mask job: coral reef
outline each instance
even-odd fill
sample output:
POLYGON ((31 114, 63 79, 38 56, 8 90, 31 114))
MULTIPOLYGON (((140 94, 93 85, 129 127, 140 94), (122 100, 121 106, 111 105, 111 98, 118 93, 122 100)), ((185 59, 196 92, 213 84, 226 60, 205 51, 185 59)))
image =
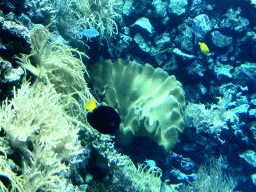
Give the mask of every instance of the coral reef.
MULTIPOLYGON (((212 0, 153 0, 124 0, 3 0, 0 4, 0 98, 3 102, 0 109, 0 191, 7 191, 148 191, 158 191, 162 179, 161 191, 178 191, 185 182, 190 184, 184 191, 200 190, 239 191, 255 191, 256 181, 255 155, 256 147, 256 98, 255 87, 256 29, 255 0, 220 1, 212 0), (100 133, 86 123, 87 112, 82 107, 93 95, 99 102, 104 101, 116 108, 122 117, 121 128, 115 138, 100 133), (151 92, 144 91, 150 84, 147 78, 133 78, 141 71, 162 71, 158 69, 154 70, 145 63, 149 63, 155 68, 160 68, 177 78, 178 82, 173 78, 173 83, 179 87, 180 95, 186 94, 186 107, 175 94, 169 95, 170 89, 160 82, 157 86, 166 88, 166 92, 153 87, 151 92), (103 63, 107 65, 99 74, 93 74, 94 77, 110 74, 108 66, 118 58, 123 58, 133 71, 114 70, 116 79, 113 78, 98 91, 106 95, 99 95, 88 81, 88 87, 84 77, 88 76, 85 66, 95 68, 103 63), (178 118, 172 136, 164 138, 172 125, 168 126, 170 114, 176 114, 167 107, 174 106, 178 118), (159 168, 151 169, 140 164, 148 159, 154 161, 159 168), (210 159, 217 159, 221 156, 225 159, 221 167, 216 163, 212 163, 210 159), (198 42, 204 43, 209 49, 205 55, 201 50, 198 42), (120 140, 126 143, 133 140, 129 145, 120 145, 120 140), (154 181, 152 187, 144 178, 154 181), (100 61, 101 56, 109 60, 104 62, 100 61), (111 86, 120 82, 120 86, 111 86), (126 90, 122 88, 130 84, 126 90), (139 184, 135 179, 143 181, 139 184)), ((166 72, 161 72, 160 76, 166 76, 166 72)), ((104 84, 99 81, 98 87, 104 84)), ((159 76, 155 74, 154 79, 159 76)))

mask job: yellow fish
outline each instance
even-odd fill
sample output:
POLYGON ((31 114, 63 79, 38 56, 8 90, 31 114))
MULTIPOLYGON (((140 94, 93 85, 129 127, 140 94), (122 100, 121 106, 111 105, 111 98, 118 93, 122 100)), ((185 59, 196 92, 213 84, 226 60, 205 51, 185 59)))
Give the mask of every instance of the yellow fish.
POLYGON ((97 105, 95 99, 91 99, 84 105, 84 109, 86 109, 92 112, 93 111, 96 109, 97 105))
POLYGON ((199 42, 198 45, 200 45, 200 48, 203 53, 208 56, 209 56, 209 50, 208 46, 204 43, 199 42))

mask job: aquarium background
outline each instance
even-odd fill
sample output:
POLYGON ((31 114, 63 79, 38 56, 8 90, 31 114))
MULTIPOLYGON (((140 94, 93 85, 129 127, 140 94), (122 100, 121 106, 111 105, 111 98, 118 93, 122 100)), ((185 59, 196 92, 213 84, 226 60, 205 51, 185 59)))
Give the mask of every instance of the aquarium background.
MULTIPOLYGON (((237 191, 241 192, 256 191, 256 0, 65 0, 0 0, 0 98, 2 102, 0 113, 0 191, 69 191, 103 191, 124 192, 143 191, 147 192, 192 191, 208 192, 221 191, 225 192, 237 191), (119 114, 121 121, 119 128, 114 135, 102 134, 87 122, 88 110, 83 106, 94 98, 98 106, 110 106, 119 114)), ((99 116, 95 121, 101 122, 104 117, 99 116)), ((102 129, 112 127, 102 123, 102 129)))

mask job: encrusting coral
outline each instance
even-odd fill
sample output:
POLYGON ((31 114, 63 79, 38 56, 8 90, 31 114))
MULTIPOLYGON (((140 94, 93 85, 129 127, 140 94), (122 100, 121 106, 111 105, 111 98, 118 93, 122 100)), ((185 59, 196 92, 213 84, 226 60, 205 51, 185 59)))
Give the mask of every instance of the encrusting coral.
POLYGON ((100 94, 104 94, 105 96, 103 101, 117 110, 123 122, 120 126, 117 137, 120 142, 124 144, 129 144, 134 136, 147 136, 153 140, 161 146, 168 152, 173 148, 178 140, 178 134, 184 130, 184 123, 181 114, 185 107, 185 99, 183 90, 180 82, 176 80, 174 76, 170 76, 160 68, 154 69, 151 65, 147 64, 144 67, 134 62, 128 63, 121 59, 117 59, 113 64, 110 60, 107 60, 96 63, 91 72, 91 76, 93 79, 94 87, 100 94))

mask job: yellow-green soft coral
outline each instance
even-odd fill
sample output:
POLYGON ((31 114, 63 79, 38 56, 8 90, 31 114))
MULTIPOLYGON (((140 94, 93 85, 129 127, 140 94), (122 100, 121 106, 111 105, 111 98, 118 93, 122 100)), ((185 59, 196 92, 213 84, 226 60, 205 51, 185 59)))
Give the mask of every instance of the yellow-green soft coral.
MULTIPOLYGON (((90 94, 84 79, 84 73, 86 70, 81 60, 81 53, 65 45, 55 43, 49 41, 49 32, 42 28, 34 28, 31 33, 32 45, 32 50, 30 55, 22 55, 19 62, 25 69, 31 72, 34 76, 35 81, 31 84, 24 80, 21 87, 17 92, 14 88, 14 95, 13 99, 4 101, 0 109, 0 126, 6 135, 1 139, 0 148, 4 153, 18 155, 19 159, 14 160, 21 168, 21 186, 19 191, 33 192, 38 191, 64 191, 68 184, 64 177, 60 175, 69 168, 62 162, 67 162, 75 156, 81 153, 81 148, 77 133, 80 128, 84 128, 91 135, 91 130, 84 124, 80 122, 78 117, 82 116, 82 105, 89 99, 90 94)), ((13 188, 15 190, 15 181, 20 178, 13 173, 14 177, 8 177, 13 188)), ((11 170, 8 164, 7 170, 11 170)), ((2 188, 7 187, 3 183, 2 188)))
POLYGON ((82 104, 86 102, 91 96, 88 88, 86 83, 84 79, 84 73, 87 73, 86 68, 81 59, 82 55, 87 56, 82 53, 66 45, 53 42, 50 42, 50 33, 44 28, 35 27, 31 32, 32 50, 30 55, 23 54, 19 59, 19 64, 24 68, 32 73, 36 78, 35 85, 39 82, 48 85, 53 84, 56 92, 62 94, 62 104, 64 104, 68 114, 74 117, 78 117, 83 111, 82 104), (81 105, 78 104, 77 100, 81 100, 81 105))
POLYGON ((119 1, 115 0, 75 0, 75 1, 77 8, 77 12, 75 13, 80 19, 78 25, 83 29, 95 29, 99 32, 101 37, 106 38, 112 37, 116 35, 118 32, 118 27, 116 22, 115 19, 120 18, 122 17, 116 12, 117 6, 119 6, 119 1))
MULTIPOLYGON (((14 91, 14 99, 4 101, 0 110, 0 125, 6 134, 6 135, 3 139, 9 142, 10 146, 18 153, 21 155, 21 159, 14 159, 22 165, 22 191, 30 192, 40 190, 49 191, 53 191, 60 188, 61 178, 58 176, 60 172, 66 170, 66 166, 60 162, 63 160, 68 159, 82 152, 77 142, 78 137, 77 134, 79 127, 72 124, 66 116, 60 102, 61 95, 56 93, 53 86, 32 86, 30 87, 28 83, 24 83, 19 91, 14 91)), ((15 182, 18 178, 17 176, 10 181, 11 183, 15 182)), ((9 168, 5 168, 7 172, 9 168)))
POLYGON ((119 141, 124 144, 129 144, 134 136, 147 136, 156 142, 168 152, 173 148, 178 140, 178 134, 184 130, 184 123, 181 114, 184 110, 185 104, 184 92, 180 82, 176 80, 174 76, 170 76, 160 68, 154 69, 151 65, 147 64, 144 67, 134 62, 126 63, 121 59, 119 59, 113 63, 109 60, 107 60, 96 63, 92 71, 91 76, 94 80, 94 88, 99 91, 100 94, 105 94, 104 101, 110 106, 116 108, 123 122, 120 126, 117 136, 119 141))

